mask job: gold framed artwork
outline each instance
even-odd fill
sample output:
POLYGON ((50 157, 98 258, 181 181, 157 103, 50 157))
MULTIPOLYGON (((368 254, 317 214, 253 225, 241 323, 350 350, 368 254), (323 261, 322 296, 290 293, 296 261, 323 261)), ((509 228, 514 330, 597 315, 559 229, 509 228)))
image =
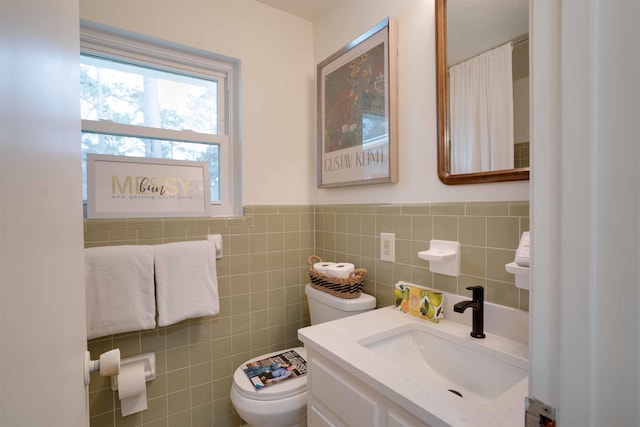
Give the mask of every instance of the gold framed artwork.
POLYGON ((394 19, 387 18, 319 64, 317 68, 318 154, 318 187, 322 188, 381 183, 394 183, 398 181, 397 100, 396 28, 394 19))

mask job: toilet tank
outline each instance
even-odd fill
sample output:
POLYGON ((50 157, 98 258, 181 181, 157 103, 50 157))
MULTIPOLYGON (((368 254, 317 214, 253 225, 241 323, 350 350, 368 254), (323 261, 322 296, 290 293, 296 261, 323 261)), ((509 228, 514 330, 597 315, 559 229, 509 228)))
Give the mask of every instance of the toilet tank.
POLYGON ((363 293, 358 298, 348 299, 340 298, 318 290, 313 288, 309 283, 305 287, 305 292, 307 296, 311 321, 312 325, 329 321, 369 311, 375 308, 376 300, 373 296, 363 293))

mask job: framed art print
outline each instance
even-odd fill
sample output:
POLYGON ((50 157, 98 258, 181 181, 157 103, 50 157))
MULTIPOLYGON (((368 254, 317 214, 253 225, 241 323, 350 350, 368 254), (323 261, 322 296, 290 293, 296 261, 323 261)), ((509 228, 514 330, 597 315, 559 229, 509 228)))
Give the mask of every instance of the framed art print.
POLYGON ((319 64, 317 69, 318 83, 318 188, 380 183, 396 183, 398 178, 397 155, 397 92, 395 22, 388 18, 319 64))

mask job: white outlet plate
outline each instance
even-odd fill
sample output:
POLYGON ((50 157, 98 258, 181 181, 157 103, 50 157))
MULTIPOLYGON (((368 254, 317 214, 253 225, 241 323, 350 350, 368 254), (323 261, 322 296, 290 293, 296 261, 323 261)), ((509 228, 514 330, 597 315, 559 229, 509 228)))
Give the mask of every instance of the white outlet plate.
POLYGON ((380 259, 384 261, 395 262, 395 233, 380 233, 380 259))

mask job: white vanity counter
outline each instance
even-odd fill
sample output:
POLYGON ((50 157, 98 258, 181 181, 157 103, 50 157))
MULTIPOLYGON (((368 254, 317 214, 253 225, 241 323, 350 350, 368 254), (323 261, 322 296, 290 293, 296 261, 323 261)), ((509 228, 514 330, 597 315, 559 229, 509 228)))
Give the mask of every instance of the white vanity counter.
MULTIPOLYGON (((356 384, 347 391, 360 390, 374 403, 364 403, 372 408, 371 425, 387 426, 412 425, 418 420, 425 426, 501 426, 510 427, 523 424, 525 411, 524 405, 525 397, 528 393, 528 348, 526 344, 486 332, 486 339, 476 339, 469 336, 469 326, 446 319, 437 324, 426 321, 389 307, 301 329, 297 335, 307 348, 310 368, 309 385, 309 425, 354 425, 355 414, 348 413, 347 420, 333 406, 340 406, 340 400, 348 396, 334 399, 323 405, 328 412, 338 413, 335 421, 316 414, 316 418, 325 421, 313 423, 314 416, 311 412, 323 407, 322 399, 314 399, 314 391, 322 380, 314 380, 314 373, 342 371, 342 375, 337 374, 335 383, 326 383, 335 388, 341 384, 356 384), (490 399, 460 397, 450 392, 434 374, 428 375, 429 368, 426 363, 412 363, 409 368, 401 353, 397 363, 368 347, 371 343, 400 335, 407 331, 419 331, 453 342, 458 354, 471 354, 482 359, 497 359, 523 373, 505 391, 490 399), (389 404, 378 404, 375 395, 383 398, 389 404), (391 412, 402 412, 398 417, 391 412), (408 421, 398 422, 400 418, 408 421)), ((423 352, 438 352, 438 348, 422 348, 423 352)), ((501 378, 503 374, 499 373, 490 378, 501 378)), ((396 351, 392 347, 388 352, 396 351)))

